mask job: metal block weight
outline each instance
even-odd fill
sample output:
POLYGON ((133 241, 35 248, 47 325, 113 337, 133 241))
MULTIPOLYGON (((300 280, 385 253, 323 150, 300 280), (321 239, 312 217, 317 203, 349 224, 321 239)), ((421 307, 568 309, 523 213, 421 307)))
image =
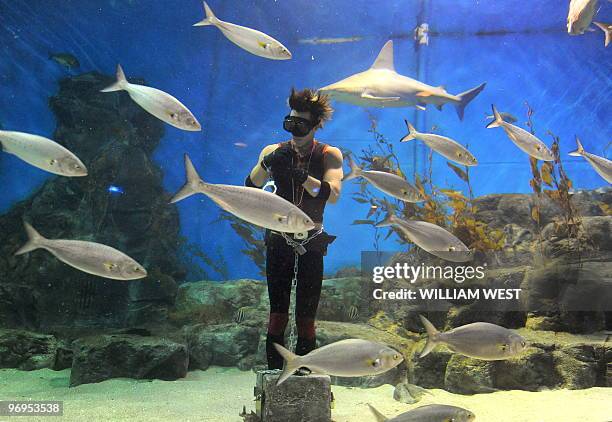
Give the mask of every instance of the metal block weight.
POLYGON ((255 395, 257 401, 256 406, 256 412, 262 422, 330 422, 333 399, 330 377, 326 375, 314 374, 306 376, 291 376, 279 386, 274 385, 281 374, 281 370, 266 370, 257 372, 255 395))

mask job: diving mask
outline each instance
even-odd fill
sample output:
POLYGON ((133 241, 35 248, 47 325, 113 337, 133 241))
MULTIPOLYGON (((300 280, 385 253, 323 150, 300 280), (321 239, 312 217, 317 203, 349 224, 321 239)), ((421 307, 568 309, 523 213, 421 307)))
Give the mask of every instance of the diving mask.
POLYGON ((307 135, 316 125, 307 119, 295 116, 288 115, 284 117, 283 126, 284 130, 291 133, 295 136, 299 137, 303 137, 307 135))

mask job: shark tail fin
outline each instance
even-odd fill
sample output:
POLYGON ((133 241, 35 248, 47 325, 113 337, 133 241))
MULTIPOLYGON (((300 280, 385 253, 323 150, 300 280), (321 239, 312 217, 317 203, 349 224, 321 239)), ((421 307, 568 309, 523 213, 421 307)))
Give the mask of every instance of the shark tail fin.
POLYGON ((19 255, 30 252, 39 248, 42 247, 42 243, 46 239, 41 235, 28 223, 24 221, 23 224, 28 237, 28 240, 25 245, 15 252, 15 255, 19 255))
POLYGON ((205 26, 216 25, 219 23, 219 19, 215 16, 212 10, 204 0, 203 4, 206 17, 202 20, 192 25, 195 26, 205 26))
POLYGON ((581 156, 583 155, 585 151, 577 135, 576 138, 577 148, 576 150, 569 153, 569 155, 574 156, 581 156))
POLYGON ((198 192, 197 187, 202 180, 196 170, 187 153, 184 156, 184 161, 186 176, 186 182, 182 188, 174 195, 170 202, 171 203, 175 203, 192 195, 198 192))
POLYGON ((405 119, 405 123, 409 131, 409 133, 403 137, 400 141, 401 142, 406 142, 411 140, 416 139, 416 136, 418 133, 412 124, 405 119))
POLYGON ((493 117, 493 121, 492 121, 488 124, 487 124, 486 128, 494 128, 502 126, 503 121, 504 122, 503 118, 494 105, 492 105, 493 117))
POLYGON ((116 82, 105 88, 99 92, 113 92, 118 91, 125 90, 128 84, 129 84, 126 77, 124 71, 119 63, 116 70, 116 78, 117 78, 116 82))
POLYGON ((486 83, 482 83, 482 84, 476 87, 457 95, 461 101, 455 105, 457 114, 458 114, 460 120, 463 120, 465 107, 486 87, 486 83))
POLYGON ((604 44, 606 48, 609 44, 612 38, 612 25, 607 25, 604 23, 593 21, 593 23, 603 31, 605 35, 605 42, 604 44))
POLYGON ((350 168, 350 172, 346 175, 343 177, 342 181, 346 181, 360 177, 362 172, 361 168, 356 164, 350 155, 349 154, 348 159, 350 168))
POLYGON ((433 325, 433 324, 422 315, 419 315, 420 319, 424 326, 428 335, 426 344, 424 348, 419 357, 421 358, 425 356, 431 352, 437 343, 437 337, 439 333, 437 329, 433 325))
POLYGON ((275 348, 285 361, 283 371, 277 381, 276 385, 278 386, 291 376, 297 369, 303 366, 301 357, 291 352, 291 351, 276 343, 273 344, 275 348))
POLYGON ((370 410, 374 416, 377 422, 385 422, 389 419, 371 405, 368 402, 368 406, 370 410))

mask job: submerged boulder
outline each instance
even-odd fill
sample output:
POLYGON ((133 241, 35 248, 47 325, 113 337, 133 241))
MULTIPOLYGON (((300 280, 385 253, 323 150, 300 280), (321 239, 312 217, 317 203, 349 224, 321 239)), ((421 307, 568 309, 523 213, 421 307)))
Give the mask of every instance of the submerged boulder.
POLYGON ((455 353, 449 360, 446 368, 444 380, 444 386, 446 390, 456 393, 464 394, 485 393, 495 391, 494 363, 492 362, 475 359, 464 356, 455 353))
POLYGON ((176 207, 168 203, 170 195, 163 190, 161 169, 152 156, 164 133, 163 123, 137 105, 124 93, 100 93, 101 89, 114 81, 114 77, 92 72, 61 79, 58 92, 48 100, 57 122, 52 138, 76 154, 88 168, 88 177, 70 178, 50 175, 44 184, 0 216, 0 325, 6 327, 27 327, 33 329, 59 331, 76 327, 91 328, 119 327, 134 322, 161 322, 164 318, 164 312, 174 301, 175 281, 184 279, 185 271, 179 261, 179 219, 176 207), (50 238, 77 239, 98 242, 117 248, 143 264, 150 274, 146 279, 125 283, 90 275, 65 264, 41 249, 16 258, 13 253, 27 241, 22 222, 25 218, 43 235, 50 238), (119 195, 108 192, 111 185, 122 191, 119 195))
POLYGON ((186 346, 163 338, 121 334, 122 335, 103 335, 80 338, 73 343, 73 350, 74 354, 70 379, 70 386, 76 386, 82 384, 99 382, 113 378, 123 378, 175 380, 186 376, 189 362, 189 358, 186 346))
POLYGON ((259 333, 262 327, 253 327, 241 324, 222 324, 209 326, 204 324, 200 324, 193 326, 188 326, 183 329, 188 348, 190 359, 190 369, 207 369, 210 365, 227 366, 242 366, 242 369, 250 369, 247 362, 242 362, 246 359, 250 361, 250 357, 256 354, 260 340, 259 333))
POLYGON ((45 368, 53 368, 59 343, 57 339, 52 335, 41 334, 22 330, 5 329, 0 329, 0 368, 15 368, 23 370, 33 370, 45 368))

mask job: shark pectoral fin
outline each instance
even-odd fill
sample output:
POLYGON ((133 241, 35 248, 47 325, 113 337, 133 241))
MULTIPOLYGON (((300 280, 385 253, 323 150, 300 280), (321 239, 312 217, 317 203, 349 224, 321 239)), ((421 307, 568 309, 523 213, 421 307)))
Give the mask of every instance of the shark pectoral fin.
POLYGON ((421 91, 416 94, 416 97, 428 97, 433 95, 433 93, 428 91, 421 91))
POLYGON ((372 95, 366 91, 361 94, 361 98, 368 99, 372 100, 389 102, 392 101, 399 101, 401 97, 380 97, 372 95))

